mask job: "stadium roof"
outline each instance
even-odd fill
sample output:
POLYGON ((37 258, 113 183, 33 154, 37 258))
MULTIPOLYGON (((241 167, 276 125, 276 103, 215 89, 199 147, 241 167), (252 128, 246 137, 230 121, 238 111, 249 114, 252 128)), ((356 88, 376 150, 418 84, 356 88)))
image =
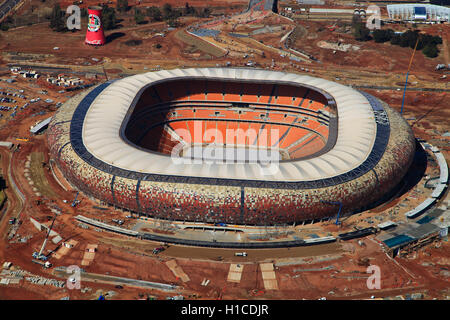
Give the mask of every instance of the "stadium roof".
POLYGON ((373 149, 377 131, 376 115, 367 97, 356 90, 331 81, 304 75, 255 69, 223 68, 197 68, 193 69, 180 69, 151 72, 125 78, 114 82, 105 88, 90 105, 83 122, 82 138, 85 148, 95 157, 112 166, 140 173, 232 179, 270 181, 309 181, 334 177, 350 171, 364 163, 373 149), (211 79, 265 81, 272 83, 282 82, 297 85, 305 85, 325 91, 335 100, 338 114, 338 133, 335 146, 328 152, 315 158, 304 160, 280 162, 279 169, 271 172, 261 170, 260 165, 256 163, 210 164, 174 163, 169 156, 139 149, 123 140, 120 134, 121 127, 130 111, 135 105, 145 88, 153 84, 182 78, 211 79))
POLYGON ((30 129, 30 131, 31 133, 36 134, 38 133, 47 126, 50 122, 52 118, 53 117, 49 117, 40 122, 30 129))

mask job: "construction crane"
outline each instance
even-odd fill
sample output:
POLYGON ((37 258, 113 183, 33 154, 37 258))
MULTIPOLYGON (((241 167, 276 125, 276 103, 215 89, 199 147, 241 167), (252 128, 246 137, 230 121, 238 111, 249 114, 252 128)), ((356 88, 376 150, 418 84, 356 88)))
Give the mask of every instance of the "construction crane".
POLYGON ((71 207, 75 207, 76 206, 78 202, 77 203, 77 198, 79 193, 78 191, 71 205, 71 207))
POLYGON ((407 86, 409 73, 416 50, 419 41, 419 37, 418 37, 410 60, 407 72, 406 77, 404 89, 402 101, 400 113, 402 115, 404 104, 405 99, 406 89, 407 86))
POLYGON ((321 200, 322 204, 323 203, 334 205, 339 205, 339 208, 335 224, 338 225, 342 223, 339 220, 340 213, 342 209, 342 202, 338 201, 329 201, 321 200))
POLYGON ((48 238, 53 227, 54 223, 56 219, 56 213, 51 224, 49 228, 46 236, 39 252, 33 252, 32 257, 39 260, 43 261, 47 261, 48 260, 47 256, 43 254, 48 238))

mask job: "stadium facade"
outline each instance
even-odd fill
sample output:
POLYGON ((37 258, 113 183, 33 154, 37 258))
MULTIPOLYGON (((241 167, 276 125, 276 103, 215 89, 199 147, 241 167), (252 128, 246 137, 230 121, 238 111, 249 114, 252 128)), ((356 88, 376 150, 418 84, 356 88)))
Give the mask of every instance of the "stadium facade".
POLYGON ((335 216, 338 208, 328 202, 342 201, 344 215, 354 213, 380 200, 400 182, 412 162, 415 150, 415 141, 410 127, 399 114, 385 103, 366 93, 323 79, 290 73, 240 68, 197 68, 168 70, 142 74, 104 83, 71 98, 60 108, 49 125, 48 142, 52 157, 69 182, 77 189, 94 198, 142 215, 164 219, 210 223, 269 225, 318 220, 335 216), (250 156, 262 152, 280 155, 268 165, 259 158, 255 160, 250 156), (196 150, 208 150, 210 157, 196 156, 196 150), (229 150, 234 157, 227 157, 229 150))

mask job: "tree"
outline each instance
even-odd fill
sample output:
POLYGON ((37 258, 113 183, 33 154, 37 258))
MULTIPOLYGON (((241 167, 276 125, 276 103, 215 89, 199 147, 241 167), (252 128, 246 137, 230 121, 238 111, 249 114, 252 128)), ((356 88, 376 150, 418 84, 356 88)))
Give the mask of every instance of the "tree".
POLYGON ((443 6, 449 6, 450 4, 450 0, 430 0, 430 4, 438 5, 443 6))
POLYGON ((59 32, 65 31, 66 29, 64 18, 65 17, 65 13, 60 7, 58 3, 56 3, 53 7, 52 13, 51 14, 49 27, 54 31, 59 32))
POLYGON ((172 18, 173 12, 172 6, 168 3, 166 3, 163 5, 162 14, 164 20, 170 20, 168 19, 172 18))
POLYGON ((422 53, 426 56, 430 58, 434 58, 437 57, 439 52, 436 46, 437 45, 429 44, 423 48, 422 53))
POLYGON ((161 10, 157 7, 154 6, 147 8, 146 12, 148 17, 150 17, 152 21, 162 21, 162 15, 161 10))
POLYGON ((103 29, 106 30, 110 30, 116 28, 117 19, 116 16, 116 12, 114 8, 112 7, 108 7, 107 5, 103 6, 102 15, 102 19, 103 29))
POLYGON ((194 15, 196 12, 195 8, 190 6, 188 2, 186 2, 185 7, 183 11, 183 15, 194 15))
POLYGON ((355 25, 354 35, 355 39, 359 41, 366 41, 370 39, 370 30, 362 23, 355 25))
POLYGON ((180 10, 174 10, 170 4, 167 3, 163 5, 162 12, 162 16, 163 20, 165 20, 169 26, 170 27, 176 27, 178 26, 178 22, 177 20, 182 14, 180 10))
POLYGON ((200 13, 200 17, 205 18, 209 17, 211 13, 211 11, 209 7, 205 7, 200 13))
POLYGON ((365 25, 362 21, 360 16, 358 15, 353 15, 352 20, 352 27, 354 31, 354 36, 356 40, 361 41, 366 41, 370 39, 370 31, 365 25))
POLYGON ((145 22, 145 18, 142 12, 142 11, 137 8, 135 8, 135 13, 134 17, 136 24, 141 24, 145 22))
POLYGON ((5 31, 5 32, 9 30, 9 26, 5 23, 0 23, 0 31, 5 31))
POLYGON ((394 34, 391 38, 390 43, 393 45, 399 45, 400 43, 400 35, 396 34, 394 34))
POLYGON ((378 29, 374 30, 372 35, 373 37, 375 42, 379 43, 383 43, 389 41, 390 41, 394 34, 394 31, 391 29, 384 30, 382 29, 378 29))
POLYGON ((119 12, 123 12, 127 11, 129 7, 128 4, 128 0, 117 0, 117 2, 116 7, 119 12))

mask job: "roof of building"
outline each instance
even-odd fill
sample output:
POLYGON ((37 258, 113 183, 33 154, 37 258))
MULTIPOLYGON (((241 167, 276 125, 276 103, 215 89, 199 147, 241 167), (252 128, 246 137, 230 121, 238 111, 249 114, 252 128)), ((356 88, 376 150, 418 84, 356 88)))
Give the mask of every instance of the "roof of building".
POLYGON ((40 122, 33 127, 31 128, 30 132, 34 134, 38 133, 41 130, 51 122, 52 117, 50 117, 40 122))
POLYGON ((179 69, 145 73, 115 81, 104 89, 90 104, 83 121, 82 130, 82 139, 85 147, 93 156, 110 165, 135 172, 180 176, 191 176, 248 180, 281 181, 307 181, 331 178, 348 172, 358 167, 365 162, 374 147, 377 130, 376 116, 369 97, 349 87, 323 79, 302 75, 257 69, 233 68, 199 68, 197 69, 179 69), (127 114, 137 101, 136 97, 154 83, 183 78, 233 80, 237 81, 241 79, 274 83, 289 83, 295 85, 305 85, 328 93, 336 103, 339 129, 335 146, 328 152, 312 159, 284 162, 279 162, 279 170, 262 174, 261 166, 256 163, 228 164, 208 164, 176 163, 170 160, 169 156, 139 149, 124 141, 119 134, 127 114))

